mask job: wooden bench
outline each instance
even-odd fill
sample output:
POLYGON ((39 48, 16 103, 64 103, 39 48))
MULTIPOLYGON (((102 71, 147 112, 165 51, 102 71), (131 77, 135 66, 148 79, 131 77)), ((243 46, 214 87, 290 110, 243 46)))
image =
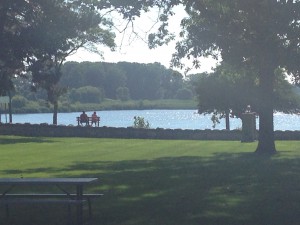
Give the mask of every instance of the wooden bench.
POLYGON ((92 121, 92 117, 88 117, 88 120, 86 121, 82 121, 81 123, 80 117, 76 117, 76 119, 79 127, 83 122, 86 126, 92 125, 94 123, 99 127, 100 123, 100 117, 97 117, 97 120, 94 122, 92 121))
POLYGON ((68 206, 68 214, 70 218, 70 207, 73 205, 77 205, 87 203, 88 205, 88 211, 89 219, 91 219, 92 215, 92 207, 91 203, 92 199, 97 198, 103 196, 103 194, 84 194, 82 195, 82 199, 77 199, 77 195, 75 194, 67 194, 69 193, 63 194, 36 194, 32 193, 20 194, 12 194, 8 193, 6 194, 1 196, 0 199, 0 204, 5 205, 6 207, 6 216, 9 217, 9 205, 14 204, 18 204, 16 205, 23 204, 63 204, 68 206))

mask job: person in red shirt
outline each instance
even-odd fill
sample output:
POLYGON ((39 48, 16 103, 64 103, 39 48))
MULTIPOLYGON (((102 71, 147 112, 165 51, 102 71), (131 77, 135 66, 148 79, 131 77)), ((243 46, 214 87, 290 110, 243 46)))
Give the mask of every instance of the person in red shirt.
POLYGON ((82 126, 84 122, 87 126, 88 124, 89 123, 87 114, 86 114, 84 110, 80 116, 80 123, 82 126))
POLYGON ((92 127, 94 123, 96 127, 97 126, 97 122, 99 127, 99 124, 98 122, 100 121, 100 117, 98 117, 96 113, 95 111, 92 115, 92 121, 91 125, 92 127))

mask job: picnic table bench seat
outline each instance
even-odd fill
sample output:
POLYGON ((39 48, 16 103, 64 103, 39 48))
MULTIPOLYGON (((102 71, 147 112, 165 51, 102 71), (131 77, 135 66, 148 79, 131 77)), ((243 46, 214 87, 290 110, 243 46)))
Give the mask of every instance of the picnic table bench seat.
POLYGON ((46 193, 46 194, 24 193, 20 194, 16 193, 16 194, 7 193, 7 194, 1 196, 0 199, 0 204, 5 205, 6 207, 6 213, 8 218, 9 216, 9 205, 14 204, 64 204, 70 207, 71 205, 75 205, 87 203, 88 205, 88 210, 89 218, 93 217, 92 216, 92 209, 91 200, 95 198, 97 198, 103 196, 103 194, 96 194, 92 193, 84 194, 82 195, 82 199, 77 199, 77 195, 75 194, 68 194, 70 193, 62 194, 61 193, 53 194, 46 193))

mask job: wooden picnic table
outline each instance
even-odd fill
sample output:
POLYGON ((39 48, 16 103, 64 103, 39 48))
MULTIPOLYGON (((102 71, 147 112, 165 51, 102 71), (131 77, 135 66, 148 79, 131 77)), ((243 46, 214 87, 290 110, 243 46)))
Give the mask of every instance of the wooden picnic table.
POLYGON ((86 195, 84 192, 84 187, 89 184, 97 181, 99 178, 0 178, 0 185, 6 187, 1 194, 0 201, 1 202, 8 206, 9 204, 16 203, 45 203, 49 203, 53 202, 58 203, 65 203, 69 205, 76 205, 77 223, 79 225, 83 225, 83 203, 89 194, 86 195), (15 188, 20 186, 25 186, 35 188, 33 187, 40 186, 48 187, 51 186, 56 186, 60 192, 59 194, 55 194, 51 193, 47 194, 33 193, 20 193, 14 194, 12 193, 15 188), (65 191, 65 186, 73 186, 75 190, 75 193, 69 193, 66 189, 65 191))

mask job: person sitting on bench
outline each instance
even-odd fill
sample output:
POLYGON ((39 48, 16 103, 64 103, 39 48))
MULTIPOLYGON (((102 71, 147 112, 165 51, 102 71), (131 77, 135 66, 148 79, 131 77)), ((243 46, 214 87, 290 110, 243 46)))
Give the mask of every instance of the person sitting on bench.
POLYGON ((97 112, 94 112, 91 117, 91 125, 92 127, 94 123, 96 128, 97 124, 97 122, 99 127, 99 124, 100 117, 98 117, 96 113, 97 112))
POLYGON ((86 126, 87 125, 89 124, 89 120, 87 115, 84 110, 80 116, 80 123, 82 126, 84 122, 86 126))

